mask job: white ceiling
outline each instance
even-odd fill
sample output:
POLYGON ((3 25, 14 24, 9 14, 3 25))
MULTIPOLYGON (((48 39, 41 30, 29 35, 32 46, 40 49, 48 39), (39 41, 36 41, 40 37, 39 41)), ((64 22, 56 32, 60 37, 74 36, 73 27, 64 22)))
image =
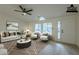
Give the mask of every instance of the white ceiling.
MULTIPOLYGON (((8 17, 12 17, 22 20, 26 21, 39 20, 38 17, 39 16, 44 16, 46 18, 51 18, 59 16, 63 16, 61 15, 65 14, 66 10, 66 7, 69 7, 71 5, 61 4, 54 4, 56 5, 52 4, 27 4, 21 5, 27 9, 33 9, 33 12, 30 12, 33 14, 31 16, 26 14, 27 15, 22 16, 20 12, 16 12, 13 10, 17 9, 20 10, 19 6, 18 8, 19 5, 13 4, 14 5, 11 4, 7 5, 3 4, 5 5, 0 5, 0 15, 2 15, 8 17)), ((74 5, 74 6, 78 7, 78 9, 79 11, 79 7, 77 6, 79 6, 79 5, 74 5)))

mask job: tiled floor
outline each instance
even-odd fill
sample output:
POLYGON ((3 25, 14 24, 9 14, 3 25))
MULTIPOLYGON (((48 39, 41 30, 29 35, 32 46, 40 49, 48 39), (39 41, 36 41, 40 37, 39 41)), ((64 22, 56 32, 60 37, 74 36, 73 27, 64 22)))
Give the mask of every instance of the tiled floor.
POLYGON ((48 43, 42 42, 39 40, 32 40, 32 45, 30 47, 23 49, 18 49, 16 46, 16 41, 14 41, 3 43, 5 46, 5 48, 9 49, 8 50, 9 55, 79 55, 79 48, 73 45, 70 45, 58 43, 52 41, 46 42, 48 43))

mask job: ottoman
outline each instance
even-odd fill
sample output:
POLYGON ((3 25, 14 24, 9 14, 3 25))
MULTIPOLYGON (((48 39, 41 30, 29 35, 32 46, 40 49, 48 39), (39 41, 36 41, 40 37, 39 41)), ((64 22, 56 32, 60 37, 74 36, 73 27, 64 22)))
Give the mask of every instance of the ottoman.
POLYGON ((17 48, 27 48, 27 47, 31 46, 31 39, 26 39, 28 40, 22 39, 20 40, 18 40, 17 43, 17 48))

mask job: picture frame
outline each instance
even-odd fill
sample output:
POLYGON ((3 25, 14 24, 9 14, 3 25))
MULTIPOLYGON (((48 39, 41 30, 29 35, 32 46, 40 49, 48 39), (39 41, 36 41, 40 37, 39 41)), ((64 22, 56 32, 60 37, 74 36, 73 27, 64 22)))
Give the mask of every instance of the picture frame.
POLYGON ((6 23, 6 27, 7 31, 18 31, 19 30, 19 26, 18 22, 14 21, 7 21, 6 23))

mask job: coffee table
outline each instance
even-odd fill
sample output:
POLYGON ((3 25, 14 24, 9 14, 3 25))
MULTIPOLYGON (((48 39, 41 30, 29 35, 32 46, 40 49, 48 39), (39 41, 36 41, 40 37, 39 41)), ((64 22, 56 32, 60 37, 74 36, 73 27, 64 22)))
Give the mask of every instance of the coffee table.
POLYGON ((27 40, 23 39, 18 40, 17 43, 17 48, 26 48, 30 46, 31 46, 31 39, 29 37, 27 40))

